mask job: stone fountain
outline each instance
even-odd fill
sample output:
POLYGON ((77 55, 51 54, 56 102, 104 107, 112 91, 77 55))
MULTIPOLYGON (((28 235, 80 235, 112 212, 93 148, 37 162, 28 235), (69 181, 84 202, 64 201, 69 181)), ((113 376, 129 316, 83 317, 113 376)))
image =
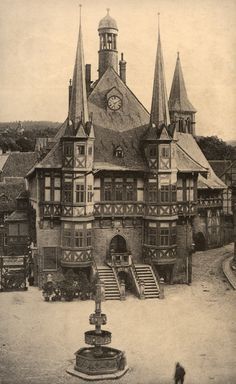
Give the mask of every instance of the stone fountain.
POLYGON ((75 365, 67 369, 67 372, 73 375, 83 379, 92 381, 106 379, 114 379, 123 376, 128 370, 125 352, 117 349, 105 346, 111 343, 111 332, 107 331, 101 329, 101 326, 107 323, 107 316, 101 312, 101 303, 104 292, 103 293, 104 288, 100 280, 96 285, 95 308, 95 312, 89 316, 89 321, 91 325, 95 325, 95 330, 85 331, 85 343, 93 347, 84 347, 79 349, 75 354, 76 358, 75 365))

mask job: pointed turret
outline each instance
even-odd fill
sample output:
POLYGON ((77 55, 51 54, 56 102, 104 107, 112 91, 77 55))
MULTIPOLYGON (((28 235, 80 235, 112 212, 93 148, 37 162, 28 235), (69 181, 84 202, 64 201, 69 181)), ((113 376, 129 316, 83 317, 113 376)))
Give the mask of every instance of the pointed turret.
POLYGON ((86 89, 85 70, 84 57, 82 36, 81 19, 81 5, 80 8, 80 20, 78 41, 76 55, 73 77, 71 94, 69 114, 69 119, 73 122, 75 130, 79 122, 81 122, 81 116, 82 118, 82 122, 84 126, 89 120, 88 115, 87 94, 86 89))
POLYGON ((158 129, 163 123, 167 127, 170 123, 167 94, 166 87, 164 69, 164 64, 162 52, 160 35, 159 18, 159 13, 158 15, 158 43, 157 48, 155 68, 154 77, 153 90, 151 110, 151 114, 150 123, 155 125, 158 129))
POLYGON ((180 60, 179 53, 178 51, 176 65, 173 78, 169 101, 169 107, 170 111, 192 112, 196 112, 195 108, 193 106, 188 99, 187 93, 186 89, 182 70, 180 60))
POLYGON ((188 133, 195 133, 194 125, 195 121, 194 115, 196 112, 196 110, 190 102, 188 98, 186 89, 182 70, 180 60, 179 53, 178 51, 176 65, 173 78, 169 100, 169 108, 171 120, 172 123, 175 123, 177 131, 188 133))

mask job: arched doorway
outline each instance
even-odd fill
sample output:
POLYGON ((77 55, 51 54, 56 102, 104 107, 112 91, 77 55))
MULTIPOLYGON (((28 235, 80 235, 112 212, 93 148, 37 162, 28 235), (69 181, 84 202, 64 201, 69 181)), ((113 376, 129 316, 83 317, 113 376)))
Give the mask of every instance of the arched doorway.
POLYGON ((113 237, 110 243, 110 253, 123 253, 127 252, 127 246, 126 241, 124 237, 120 235, 117 235, 113 237))
POLYGON ((198 251, 202 251, 206 250, 206 240, 204 234, 201 232, 197 232, 193 237, 195 245, 195 250, 198 251))

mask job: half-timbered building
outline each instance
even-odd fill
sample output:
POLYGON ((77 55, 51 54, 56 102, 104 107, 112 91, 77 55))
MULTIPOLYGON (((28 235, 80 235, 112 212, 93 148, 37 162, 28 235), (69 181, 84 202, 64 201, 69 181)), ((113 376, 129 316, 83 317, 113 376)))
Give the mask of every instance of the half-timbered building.
POLYGON ((30 201, 36 215, 36 237, 35 258, 39 273, 38 282, 40 286, 46 274, 50 272, 55 278, 62 275, 68 270, 83 271, 89 276, 96 272, 106 283, 106 298, 120 298, 120 279, 124 280, 127 286, 131 282, 140 296, 143 283, 145 297, 158 297, 158 278, 163 277, 166 282, 189 282, 191 277, 191 257, 193 238, 202 235, 207 246, 219 245, 222 214, 221 192, 225 185, 214 173, 195 140, 195 110, 187 96, 179 55, 177 59, 169 101, 167 97, 161 41, 159 30, 153 86, 151 112, 147 111, 126 84, 126 63, 122 54, 119 62, 117 46, 118 34, 117 22, 108 14, 99 22, 98 80, 91 82, 90 65, 85 66, 83 49, 81 25, 80 25, 73 79, 69 86, 69 107, 68 116, 51 143, 51 149, 31 170, 27 176, 30 194, 30 201))

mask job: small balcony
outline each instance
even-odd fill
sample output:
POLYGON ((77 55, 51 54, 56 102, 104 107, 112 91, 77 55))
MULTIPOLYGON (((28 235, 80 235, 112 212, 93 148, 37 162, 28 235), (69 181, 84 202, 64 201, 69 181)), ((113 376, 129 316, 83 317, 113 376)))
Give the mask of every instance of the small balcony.
POLYGON ((132 265, 132 261, 131 256, 128 252, 123 252, 125 253, 110 253, 110 263, 108 260, 108 264, 109 264, 114 267, 128 267, 132 265))
POLYGON ((144 212, 144 204, 141 202, 100 202, 94 204, 94 215, 95 217, 106 216, 124 216, 128 217, 129 216, 134 217, 139 216, 143 216, 144 212))
POLYGON ((201 198, 199 200, 198 198, 197 207, 198 209, 207 208, 223 208, 223 199, 221 198, 204 198, 206 199, 201 198))
POLYGON ((63 250, 62 248, 62 256, 61 263, 62 267, 74 268, 75 267, 87 267, 92 265, 93 263, 93 259, 92 250, 91 248, 77 249, 64 248, 63 250))

